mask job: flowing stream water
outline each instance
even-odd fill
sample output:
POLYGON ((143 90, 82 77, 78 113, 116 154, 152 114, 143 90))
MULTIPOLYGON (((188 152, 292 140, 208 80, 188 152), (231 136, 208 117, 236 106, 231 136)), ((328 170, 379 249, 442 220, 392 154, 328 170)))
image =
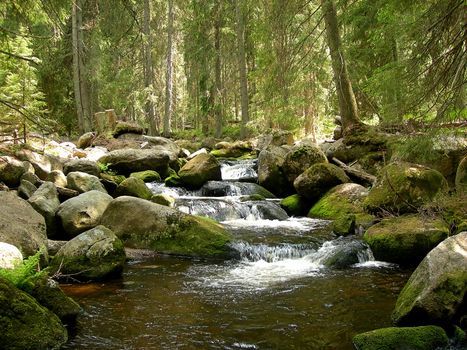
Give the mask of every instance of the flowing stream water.
POLYGON ((391 325, 390 318, 397 296, 409 276, 409 272, 387 263, 374 261, 371 252, 366 245, 356 238, 337 238, 331 233, 329 221, 301 218, 290 218, 280 207, 277 200, 255 201, 248 197, 254 190, 254 184, 244 181, 253 181, 256 175, 254 161, 223 163, 222 170, 223 182, 213 182, 196 192, 166 187, 161 184, 150 184, 154 193, 167 193, 176 198, 176 208, 191 214, 208 216, 222 223, 235 237, 232 247, 238 254, 237 258, 227 261, 208 261, 168 257, 155 257, 128 262, 121 279, 103 283, 64 286, 65 291, 82 305, 84 311, 66 349, 352 349, 351 338, 358 333, 391 325))

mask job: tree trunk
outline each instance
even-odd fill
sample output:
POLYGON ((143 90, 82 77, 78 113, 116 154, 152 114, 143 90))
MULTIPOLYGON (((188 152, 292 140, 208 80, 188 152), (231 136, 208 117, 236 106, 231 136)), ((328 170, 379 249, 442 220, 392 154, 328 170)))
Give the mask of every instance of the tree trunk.
POLYGON ((167 56, 166 79, 166 91, 165 112, 163 126, 163 133, 164 137, 170 137, 171 130, 170 125, 172 117, 173 87, 173 75, 172 77, 173 69, 172 61, 173 51, 172 43, 173 33, 173 0, 168 0, 168 16, 167 39, 167 56))
POLYGON ((90 130, 90 122, 91 114, 87 90, 86 79, 83 61, 83 48, 82 25, 82 0, 74 0, 72 8, 72 39, 73 73, 73 80, 75 100, 78 120, 78 127, 81 134, 90 130))
POLYGON ((214 100, 214 108, 216 124, 216 131, 215 135, 219 138, 222 136, 223 118, 221 98, 222 98, 222 92, 221 69, 221 24, 222 26, 221 19, 221 0, 216 0, 215 7, 215 40, 214 44, 215 48, 215 84, 213 100, 214 100))
POLYGON ((335 5, 333 0, 321 0, 321 3, 326 29, 327 42, 329 47, 336 90, 338 98, 340 113, 342 119, 343 133, 347 134, 356 127, 360 126, 358 115, 358 110, 356 101, 347 69, 343 52, 341 46, 340 36, 335 5))
POLYGON ((237 49, 238 63, 240 79, 241 107, 241 125, 240 136, 243 140, 248 136, 247 129, 247 124, 249 120, 249 109, 248 87, 246 67, 245 46, 245 27, 244 23, 243 12, 239 4, 239 0, 235 0, 236 22, 237 45, 238 45, 237 49))
POLYGON ((152 56, 151 52, 152 46, 152 40, 150 24, 151 16, 149 0, 144 0, 143 9, 143 36, 144 76, 144 85, 147 93, 145 107, 146 118, 149 125, 149 134, 154 135, 157 133, 157 127, 155 117, 155 109, 153 99, 152 97, 154 88, 154 71, 152 61, 152 56))

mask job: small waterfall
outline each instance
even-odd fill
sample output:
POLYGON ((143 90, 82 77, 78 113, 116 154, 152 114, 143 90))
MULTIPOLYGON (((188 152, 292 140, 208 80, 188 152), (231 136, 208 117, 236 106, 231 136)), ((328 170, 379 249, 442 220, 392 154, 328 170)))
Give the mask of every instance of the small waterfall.
POLYGON ((314 250, 310 245, 304 244, 283 244, 276 246, 269 246, 265 244, 258 244, 256 245, 241 241, 239 242, 232 243, 231 247, 240 253, 240 259, 248 261, 257 261, 262 260, 268 262, 275 262, 287 259, 298 259, 311 254, 314 250))
POLYGON ((257 166, 257 162, 256 158, 251 160, 231 161, 225 161, 221 162, 221 174, 223 180, 236 181, 249 181, 254 182, 257 178, 257 174, 256 170, 257 166))
POLYGON ((199 196, 200 194, 199 190, 195 191, 189 190, 183 187, 168 187, 163 183, 157 182, 153 182, 151 183, 146 183, 147 187, 150 189, 153 194, 166 194, 174 198, 190 196, 199 196))

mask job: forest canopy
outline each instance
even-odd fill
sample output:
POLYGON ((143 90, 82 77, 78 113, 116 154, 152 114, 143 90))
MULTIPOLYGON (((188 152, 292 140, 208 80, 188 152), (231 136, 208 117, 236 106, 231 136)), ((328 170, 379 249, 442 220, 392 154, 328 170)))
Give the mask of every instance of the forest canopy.
POLYGON ((81 0, 69 1, 47 0, 11 0, 0 2, 0 129, 8 131, 17 128, 71 136, 92 130, 93 114, 112 108, 121 119, 137 122, 151 133, 167 136, 208 135, 242 138, 271 129, 291 130, 301 137, 308 136, 314 139, 328 133, 336 115, 341 115, 346 123, 349 119, 344 110, 350 106, 354 121, 377 125, 390 129, 412 128, 439 129, 446 127, 466 129, 467 3, 462 0, 319 0, 143 0, 81 0), (344 86, 351 95, 341 94, 344 86))

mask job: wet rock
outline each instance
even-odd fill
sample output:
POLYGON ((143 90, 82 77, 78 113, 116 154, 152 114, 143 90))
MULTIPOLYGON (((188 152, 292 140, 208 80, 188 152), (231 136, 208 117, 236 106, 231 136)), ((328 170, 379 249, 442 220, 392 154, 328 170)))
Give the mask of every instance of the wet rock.
POLYGON ((15 187, 19 186, 21 177, 26 171, 24 163, 12 157, 8 156, 0 156, 0 182, 2 182, 9 187, 15 187))
POLYGON ((68 339, 67 332, 60 320, 54 313, 42 306, 32 297, 28 294, 18 289, 10 282, 0 277, 0 330, 0 343, 3 349, 59 349, 68 339))
POLYGON ((80 193, 82 193, 94 190, 102 192, 107 193, 105 188, 100 181, 98 177, 82 172, 69 172, 67 178, 68 188, 78 191, 80 193))
POLYGON ((267 190, 263 187, 255 183, 239 182, 213 181, 209 181, 204 184, 200 190, 201 196, 216 197, 231 196, 254 195, 260 195, 265 198, 275 198, 274 194, 267 190))
POLYGON ((154 195, 151 199, 152 202, 169 207, 173 208, 175 205, 175 199, 172 197, 166 194, 156 194, 158 195, 154 195))
POLYGON ((377 224, 370 227, 364 234, 364 239, 371 248, 376 259, 379 260, 410 266, 417 265, 425 257, 427 253, 448 236, 449 230, 445 225, 443 221, 439 219, 427 218, 416 215, 405 215, 407 216, 396 217, 383 220, 377 224))
POLYGON ((448 344, 448 338, 445 332, 441 327, 433 326, 424 326, 420 327, 405 327, 403 328, 393 327, 378 329, 356 335, 353 339, 353 344, 357 350, 376 350, 374 349, 384 350, 399 349, 428 350, 445 348, 448 344))
POLYGON ((58 193, 55 185, 51 182, 44 182, 34 193, 29 199, 28 201, 34 209, 44 217, 47 229, 47 237, 54 237, 57 233, 58 227, 56 217, 55 215, 59 207, 60 203, 58 193))
POLYGON ((252 201, 252 211, 259 213, 259 217, 263 219, 270 220, 287 220, 288 216, 285 210, 273 203, 266 201, 252 201))
POLYGON ((106 164, 110 164, 110 168, 120 174, 126 175, 135 172, 147 170, 155 170, 162 176, 167 172, 170 158, 168 152, 149 149, 118 149, 110 152, 98 160, 99 163, 106 164))
POLYGON ((356 216, 353 214, 349 214, 340 216, 336 219, 335 219, 332 225, 332 229, 335 234, 339 236, 345 236, 355 234, 356 224, 356 216))
POLYGON ((47 244, 46 227, 44 217, 34 210, 32 206, 26 201, 20 198, 12 192, 0 192, 0 242, 5 242, 16 246, 22 253, 26 257, 33 255, 42 248, 45 249, 47 244))
POLYGON ((467 232, 462 232, 445 240, 433 249, 424 259, 413 273, 398 297, 392 316, 393 321, 399 325, 419 325, 432 324, 444 326, 458 323, 465 313, 466 308, 467 284, 467 232))
POLYGON ((364 205, 367 211, 374 213, 388 212, 399 214, 415 212, 424 204, 434 199, 436 195, 447 189, 447 183, 444 177, 437 171, 420 165, 400 162, 390 164, 383 168, 376 184, 370 191, 364 205))
POLYGON ((17 247, 13 245, 4 242, 0 242, 0 269, 12 269, 19 265, 23 262, 23 256, 17 247))
POLYGON ((67 200, 60 205, 57 211, 57 216, 60 220, 61 223, 67 237, 74 237, 80 233, 97 226, 102 215, 113 198, 108 194, 97 191, 89 191, 67 200))
POLYGON ((99 167, 96 162, 90 160, 84 159, 74 159, 69 161, 64 164, 64 169, 63 171, 65 175, 67 175, 71 172, 83 172, 98 177, 100 173, 101 172, 99 167))
POLYGON ((129 177, 120 183, 117 187, 114 193, 114 197, 125 196, 131 196, 141 198, 148 200, 151 199, 152 195, 153 195, 149 188, 146 185, 142 179, 134 177, 129 177))
POLYGON ((350 182, 350 180, 342 169, 332 164, 326 163, 319 163, 313 165, 306 170, 299 176, 298 176, 294 182, 294 187, 299 195, 312 201, 315 201, 322 197, 328 190, 340 184, 350 182))
POLYGON ((306 145, 295 146, 287 153, 283 164, 282 169, 288 180, 291 185, 292 185, 297 177, 306 169, 315 164, 320 163, 326 163, 327 159, 325 155, 317 146, 309 144, 304 144, 306 145))
POLYGON ((289 215, 294 216, 302 216, 306 215, 309 209, 309 203, 306 199, 296 194, 289 196, 281 200, 280 204, 281 206, 289 215))
POLYGON ((281 147, 271 146, 261 151, 258 157, 258 183, 262 186, 276 195, 282 197, 292 194, 294 192, 282 170, 282 166, 284 162, 288 150, 281 147))
POLYGON ((123 196, 118 198, 111 202, 101 219, 101 224, 111 229, 127 246, 132 248, 151 249, 158 252, 179 255, 209 257, 224 257, 230 253, 230 248, 228 247, 231 237, 222 226, 211 220, 186 214, 174 209, 134 197, 123 196), (131 217, 128 213, 132 213, 131 217))
POLYGON ((362 242, 358 240, 346 238, 342 238, 332 241, 327 242, 322 246, 327 248, 323 250, 322 248, 324 256, 321 257, 321 263, 325 266, 334 268, 339 269, 347 268, 359 262, 359 256, 364 251, 368 250, 368 246, 362 242))
POLYGON ((50 266, 53 271, 59 271, 64 275, 73 275, 73 277, 84 281, 91 280, 99 280, 120 275, 122 271, 126 259, 124 247, 122 241, 109 229, 100 225, 82 233, 65 244, 57 253, 51 261, 50 266))
POLYGON ((207 154, 200 154, 189 161, 182 167, 178 173, 178 175, 183 184, 191 188, 199 188, 206 182, 212 180, 221 180, 221 175, 220 164, 214 156, 207 154))
POLYGON ((352 183, 345 183, 334 187, 325 194, 317 203, 313 205, 308 214, 309 217, 333 220, 339 220, 339 218, 354 214, 356 220, 356 224, 366 226, 374 219, 374 216, 364 212, 363 203, 369 192, 366 188, 358 184, 352 183))

